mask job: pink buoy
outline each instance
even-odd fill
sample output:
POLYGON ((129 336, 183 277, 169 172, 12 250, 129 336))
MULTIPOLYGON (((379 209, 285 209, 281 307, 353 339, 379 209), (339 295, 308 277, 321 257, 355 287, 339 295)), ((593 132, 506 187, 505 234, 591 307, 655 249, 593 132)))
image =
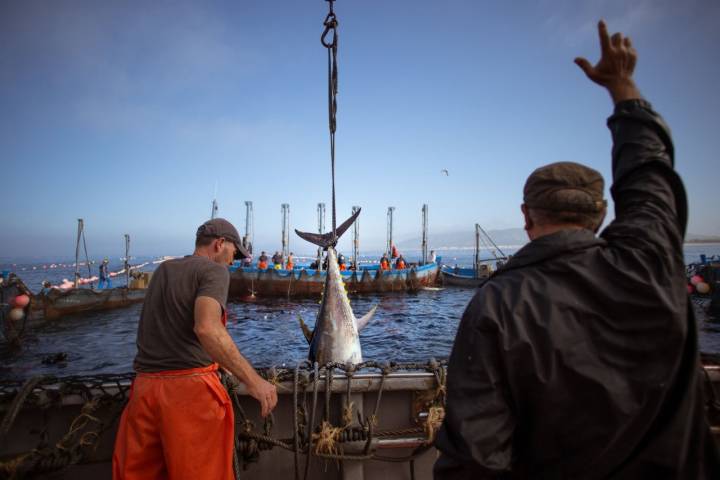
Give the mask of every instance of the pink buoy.
POLYGON ((20 308, 14 308, 12 309, 11 309, 8 315, 9 319, 13 321, 18 321, 23 319, 25 315, 24 309, 20 308))
POLYGON ((710 286, 708 283, 704 282, 700 282, 695 285, 695 288, 699 294, 706 294, 710 292, 710 286))
POLYGON ((30 300, 28 296, 29 295, 22 294, 15 297, 13 303, 15 307, 23 308, 29 304, 30 300))
POLYGON ((694 286, 690 284, 687 285, 687 290, 688 294, 693 294, 695 290, 694 286))
POLYGON ((692 285, 696 285, 699 283, 704 281, 703 277, 699 275, 693 275, 690 280, 690 282, 692 285))

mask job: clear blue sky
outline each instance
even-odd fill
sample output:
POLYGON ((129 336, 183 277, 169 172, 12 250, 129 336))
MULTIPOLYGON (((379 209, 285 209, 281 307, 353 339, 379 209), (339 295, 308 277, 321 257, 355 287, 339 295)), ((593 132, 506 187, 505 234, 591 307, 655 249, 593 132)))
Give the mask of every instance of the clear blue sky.
MULTIPOLYGON (((326 53, 319 40, 327 4, 321 0, 253 2, 127 1, 15 1, 0 2, 0 145, 3 204, 0 215, 0 257, 73 254, 76 217, 85 217, 90 254, 121 254, 123 232, 132 234, 136 254, 182 253, 191 249, 195 228, 208 217, 216 182, 220 214, 243 227, 245 199, 254 201, 256 246, 274 250, 280 246, 280 203, 291 204, 291 227, 314 231, 316 202, 330 202, 326 91, 326 53)), ((361 205, 361 244, 368 249, 384 243, 386 206, 396 205, 396 239, 419 236, 421 204, 430 204, 430 231, 470 230, 476 221, 489 229, 522 226, 519 209, 523 181, 535 167, 563 159, 586 163, 610 178, 610 136, 604 123, 612 108, 607 93, 589 82, 571 60, 578 55, 598 59, 596 21, 604 17, 611 31, 621 30, 632 38, 640 56, 635 78, 642 91, 673 127, 678 166, 690 194, 690 233, 720 234, 717 198, 720 108, 718 47, 720 43, 720 4, 716 1, 544 1, 498 2, 415 0, 338 0, 335 5, 340 24, 337 154, 338 217, 348 217, 351 205, 361 205)), ((312 250, 293 234, 290 247, 297 252, 312 250)))

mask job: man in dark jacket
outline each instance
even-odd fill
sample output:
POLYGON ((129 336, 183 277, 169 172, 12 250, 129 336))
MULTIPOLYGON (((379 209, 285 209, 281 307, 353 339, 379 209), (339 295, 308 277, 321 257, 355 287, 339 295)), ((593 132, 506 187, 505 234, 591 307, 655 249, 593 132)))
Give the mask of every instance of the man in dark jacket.
POLYGON ((614 141, 612 160, 615 219, 598 237, 594 236, 605 215, 602 177, 592 169, 571 162, 540 167, 527 179, 522 209, 530 242, 483 284, 463 314, 449 363, 446 417, 436 443, 442 454, 435 466, 435 479, 518 478, 720 478, 718 451, 705 418, 695 320, 686 295, 682 246, 687 217, 686 195, 681 180, 673 169, 674 155, 670 134, 663 120, 639 94, 632 77, 637 55, 629 40, 618 33, 610 37, 603 22, 599 24, 602 57, 595 67, 583 58, 575 61, 591 80, 608 89, 616 108, 608 123, 614 141))

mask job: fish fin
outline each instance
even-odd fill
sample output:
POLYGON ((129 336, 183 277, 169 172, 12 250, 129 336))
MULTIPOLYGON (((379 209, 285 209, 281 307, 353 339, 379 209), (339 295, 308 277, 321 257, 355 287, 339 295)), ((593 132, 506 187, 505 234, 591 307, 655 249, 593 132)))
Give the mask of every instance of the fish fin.
POLYGON ((362 330, 369 322, 373 316, 377 308, 377 305, 376 305, 372 307, 370 311, 363 316, 357 320, 357 324, 358 332, 362 330))
POLYGON ((299 314, 298 313, 298 317, 300 324, 300 326, 307 341, 310 345, 313 335, 314 332, 311 332, 309 328, 305 323, 301 315, 299 314))
POLYGON ((341 236, 354 222, 360 214, 361 209, 358 209, 354 214, 338 227, 337 226, 334 237, 332 231, 322 234, 298 231, 297 228, 295 231, 298 236, 307 241, 326 249, 329 247, 334 247, 341 236))

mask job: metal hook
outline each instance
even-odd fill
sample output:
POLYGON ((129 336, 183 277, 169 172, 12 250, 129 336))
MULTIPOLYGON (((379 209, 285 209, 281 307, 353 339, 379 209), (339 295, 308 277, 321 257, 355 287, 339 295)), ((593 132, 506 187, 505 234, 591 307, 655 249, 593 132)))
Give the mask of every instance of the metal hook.
POLYGON ((333 48, 337 46, 337 34, 336 30, 338 23, 334 13, 330 12, 326 17, 324 21, 325 30, 323 32, 321 36, 321 41, 323 45, 327 48, 333 48), (332 41, 327 43, 326 38, 332 30, 332 41))

